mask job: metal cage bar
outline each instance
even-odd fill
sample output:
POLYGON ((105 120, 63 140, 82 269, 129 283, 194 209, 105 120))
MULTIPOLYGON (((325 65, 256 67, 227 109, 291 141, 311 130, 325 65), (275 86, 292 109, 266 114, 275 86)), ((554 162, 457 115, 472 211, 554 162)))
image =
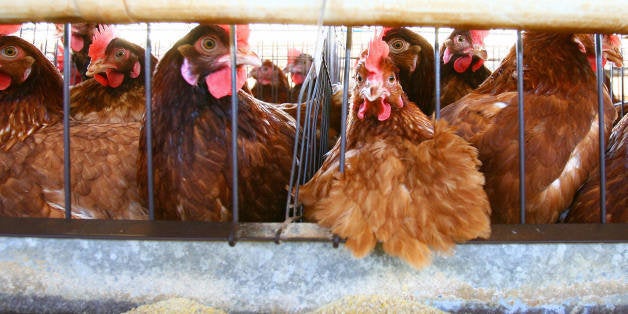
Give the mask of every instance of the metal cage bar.
MULTIPOLYGON (((154 195, 154 174, 153 161, 152 138, 152 75, 145 75, 145 123, 144 125, 146 137, 146 151, 147 173, 147 189, 149 220, 155 220, 154 195)), ((147 32, 146 37, 145 62, 144 67, 146 69, 151 69, 151 52, 152 46, 150 36, 151 32, 150 23, 146 23, 146 28, 147 32)))
MULTIPOLYGON (((606 148, 605 143, 604 107, 604 75, 602 63, 602 34, 595 34, 596 71, 598 104, 598 129, 599 151, 599 162, 600 184, 600 198, 599 202, 600 210, 600 222, 605 225, 606 222, 606 181, 605 152, 606 148)), ((609 89, 613 87, 610 85, 609 89)))
POLYGON ((518 141, 519 145, 519 184, 520 206, 520 223, 525 225, 526 217, 526 205, 525 172, 525 129, 524 106, 524 92, 523 69, 523 43, 521 30, 517 30, 516 52, 517 68, 517 80, 518 102, 518 111, 519 133, 518 141))
POLYGON ((70 221, 72 212, 71 191, 71 179, 70 128, 70 123, 69 119, 70 115, 70 91, 69 87, 70 83, 71 73, 70 43, 71 39, 71 27, 69 23, 64 24, 64 66, 63 71, 64 75, 63 80, 63 128, 64 158, 64 186, 65 208, 65 218, 70 221))
MULTIPOLYGON (((0 235, 15 236, 75 237, 88 238, 134 239, 227 240, 233 245, 239 240, 271 240, 277 234, 269 232, 278 226, 274 223, 254 224, 240 223, 238 219, 237 140, 237 128, 232 128, 232 163, 234 210, 234 220, 230 223, 174 222, 160 221, 113 221, 99 220, 95 221, 71 219, 71 196, 69 146, 69 107, 70 51, 69 24, 66 24, 64 34, 64 132, 67 136, 67 146, 65 146, 67 180, 64 188, 66 193, 66 220, 25 218, 0 218, 0 235)), ((603 225, 592 224, 590 225, 493 225, 493 234, 489 240, 471 242, 476 243, 519 242, 627 242, 628 236, 625 232, 626 224, 615 224, 603 225)), ((521 31, 517 31, 517 67, 520 120, 520 166, 521 223, 525 223, 525 156, 523 134, 524 121, 523 112, 523 82, 522 75, 523 53, 521 31)), ((320 86, 324 86, 330 79, 319 73, 315 84, 309 84, 301 90, 300 101, 305 96, 306 108, 306 129, 309 125, 309 139, 316 135, 314 122, 322 109, 324 114, 326 104, 315 100, 320 86)), ((307 223, 290 224, 281 236, 282 240, 334 241, 336 244, 341 241, 326 230, 307 223)), ((344 71, 341 137, 341 171, 344 171, 344 152, 346 148, 346 120, 351 50, 353 29, 347 26, 344 71)), ((596 37, 596 53, 600 126, 600 172, 604 178, 603 94, 600 38, 598 33, 596 37)), ((146 75, 146 89, 147 149, 151 148, 150 142, 151 78, 146 75)), ((237 93, 234 76, 236 71, 232 68, 232 126, 237 124, 237 93)), ((313 149, 302 145, 300 157, 311 158, 316 162, 320 162, 319 156, 310 155, 317 147, 315 141, 305 141, 301 145, 314 144, 313 149)), ((147 23, 146 69, 150 69, 151 29, 147 23)), ((435 66, 439 69, 438 29, 435 29, 435 66)), ((600 193, 601 223, 605 222, 605 212, 604 191, 600 193)), ((440 72, 436 69, 436 102, 439 103, 440 83, 440 72)), ((621 67, 621 106, 623 111, 624 91, 623 93, 624 68, 621 67)), ((236 37, 231 37, 232 57, 235 61, 236 37)), ((152 159, 149 155, 149 187, 152 180, 152 159)), ((297 188, 308 176, 307 172, 297 178, 297 188)), ((154 205, 149 205, 150 219, 154 219, 154 205)), ((231 35, 236 36, 232 24, 231 35)), ((321 69, 328 70, 325 62, 321 69)), ((606 187, 601 181, 601 191, 606 187)), ((295 157, 297 153, 297 145, 295 144, 295 157)), ((149 196, 153 192, 150 187, 149 196)), ((319 148, 324 145, 321 141, 319 148)), ((315 169, 309 168, 310 173, 315 169)), ((297 110, 298 117, 301 110, 297 110)))

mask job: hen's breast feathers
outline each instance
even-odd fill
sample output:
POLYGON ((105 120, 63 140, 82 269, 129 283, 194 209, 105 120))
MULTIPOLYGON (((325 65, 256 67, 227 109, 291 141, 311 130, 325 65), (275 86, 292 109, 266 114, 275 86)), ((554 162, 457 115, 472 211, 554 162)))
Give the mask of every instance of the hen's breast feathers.
POLYGON ((339 144, 335 146, 321 168, 310 181, 301 187, 298 197, 304 206, 306 218, 316 221, 340 236, 347 238, 346 245, 358 258, 368 254, 379 240, 383 242, 385 251, 392 255, 401 257, 415 267, 422 267, 431 260, 429 249, 450 250, 455 243, 478 237, 486 237, 490 234, 489 217, 490 209, 483 187, 484 179, 478 168, 477 150, 453 132, 445 122, 438 121, 433 129, 428 118, 411 103, 402 109, 411 109, 405 112, 393 112, 388 120, 378 124, 374 119, 360 120, 353 116, 348 127, 345 173, 339 173, 339 144))
MULTIPOLYGON (((524 35, 524 60, 525 64, 524 87, 524 116, 525 122, 527 223, 548 223, 556 221, 559 212, 566 208, 576 190, 582 183, 587 174, 596 163, 594 156, 597 149, 597 99, 595 91, 595 78, 584 56, 575 45, 571 36, 530 32, 524 35), (562 64, 552 63, 549 58, 540 52, 552 46, 562 64)), ((479 150, 487 183, 486 188, 493 210, 493 218, 495 223, 515 223, 519 222, 518 117, 516 85, 512 82, 512 71, 517 69, 512 56, 503 61, 499 68, 480 88, 451 105, 443 109, 441 117, 460 128, 458 132, 473 143, 479 150)), ((615 119, 607 94, 605 100, 605 120, 607 124, 615 119)))
MULTIPOLYGON (((72 209, 74 218, 127 219, 145 219, 148 212, 140 205, 135 178, 135 163, 137 156, 137 147, 139 123, 110 125, 102 124, 72 124, 70 129, 71 135, 71 147, 72 209)), ((61 218, 64 214, 63 144, 63 126, 59 123, 39 131, 26 140, 14 146, 11 151, 0 153, 2 159, 10 158, 16 162, 11 168, 2 170, 3 178, 0 187, 3 196, 12 195, 15 197, 3 198, 0 208, 3 215, 31 217, 52 217, 61 218)))

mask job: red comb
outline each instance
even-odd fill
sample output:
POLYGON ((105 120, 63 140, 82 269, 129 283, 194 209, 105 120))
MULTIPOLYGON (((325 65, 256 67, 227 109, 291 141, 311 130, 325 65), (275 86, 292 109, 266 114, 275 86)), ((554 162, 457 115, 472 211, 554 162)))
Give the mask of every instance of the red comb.
POLYGON ((89 46, 88 55, 92 60, 96 60, 104 58, 106 49, 108 45, 114 37, 114 32, 113 27, 105 24, 100 24, 97 30, 94 32, 92 44, 89 46))
POLYGON ((471 39, 474 44, 477 44, 484 45, 484 41, 485 37, 489 34, 489 30, 471 30, 469 31, 471 39))
POLYGON ((0 35, 5 35, 12 34, 16 32, 21 29, 21 24, 8 24, 4 25, 0 25, 0 35))
POLYGON ((301 55, 301 51, 295 48, 289 48, 288 51, 287 55, 288 59, 287 63, 290 64, 294 64, 298 56, 301 55))
MULTIPOLYGON (((250 30, 248 24, 243 24, 245 25, 236 25, 237 44, 238 48, 245 49, 249 49, 249 42, 250 30)), ((227 32, 227 34, 230 34, 230 25, 224 24, 220 24, 222 25, 217 25, 227 32)))
POLYGON ((366 69, 370 72, 379 72, 381 61, 388 56, 389 51, 389 47, 387 43, 382 40, 383 32, 376 32, 375 36, 369 43, 368 53, 366 57, 365 64, 366 69))
POLYGON ((609 41, 611 46, 613 47, 620 48, 621 46, 621 40, 619 36, 612 34, 610 35, 608 35, 608 41, 609 41))
POLYGON ((391 27, 384 27, 382 32, 384 36, 391 30, 395 28, 391 27))

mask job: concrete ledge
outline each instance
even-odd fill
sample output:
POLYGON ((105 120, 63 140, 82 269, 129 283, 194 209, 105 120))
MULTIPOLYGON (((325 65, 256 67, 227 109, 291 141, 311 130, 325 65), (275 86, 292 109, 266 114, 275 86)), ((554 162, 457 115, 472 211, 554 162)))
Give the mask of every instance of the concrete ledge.
POLYGON ((193 299, 205 305, 231 312, 308 312, 345 297, 374 295, 391 298, 406 298, 447 311, 484 312, 628 312, 628 244, 475 244, 459 245, 453 257, 436 256, 431 266, 419 271, 378 251, 363 259, 355 260, 342 246, 335 250, 330 243, 302 242, 277 244, 262 242, 240 242, 233 248, 222 242, 131 241, 31 238, 0 238, 0 312, 123 312, 136 306, 176 297, 193 299))

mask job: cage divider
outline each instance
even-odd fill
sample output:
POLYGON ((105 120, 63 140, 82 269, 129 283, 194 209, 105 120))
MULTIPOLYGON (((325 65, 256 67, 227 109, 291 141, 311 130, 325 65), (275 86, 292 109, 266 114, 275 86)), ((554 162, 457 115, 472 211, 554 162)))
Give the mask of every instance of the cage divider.
POLYGON ((603 92, 604 88, 604 76, 602 62, 602 35, 596 32, 595 37, 596 72, 597 85, 598 107, 598 128, 599 150, 599 165, 600 187, 599 191, 600 195, 599 205, 600 211, 600 222, 605 225, 606 221, 606 188, 605 155, 605 137, 604 112, 604 96, 603 92))
POLYGON ((229 42, 231 57, 231 86, 232 90, 231 101, 231 142, 232 194, 232 224, 230 233, 228 239, 229 246, 235 246, 237 239, 237 232, 239 220, 239 200, 238 196, 239 192, 238 188, 238 163, 237 159, 238 153, 237 141, 238 127, 238 90, 236 73, 237 75, 236 65, 237 39, 236 28, 232 23, 230 26, 230 44, 229 42))
POLYGON ((153 161, 152 138, 152 75, 147 74, 151 72, 151 41, 150 37, 151 33, 150 23, 146 23, 146 42, 144 71, 147 75, 145 75, 145 131, 147 171, 147 189, 149 220, 155 220, 154 205, 154 176, 153 161))
POLYGON ((441 105, 440 101, 441 89, 441 80, 440 59, 439 42, 438 38, 439 28, 435 27, 434 33, 435 37, 434 42, 434 58, 435 80, 435 94, 434 105, 435 103, 434 111, 435 119, 440 119, 440 113, 441 105))
POLYGON ((517 31, 516 51, 517 69, 517 80, 518 102, 518 111, 519 133, 518 141, 519 143, 519 178, 520 210, 520 224, 525 224, 526 220, 526 205, 525 170, 525 144, 524 105, 524 92, 523 69, 523 44, 521 31, 519 28, 517 31))
POLYGON ((70 94, 71 66, 70 44, 71 38, 71 23, 65 23, 64 28, 64 58, 63 62, 64 66, 63 71, 63 132, 64 154, 64 182, 65 220, 71 220, 71 176, 70 143, 70 94))

